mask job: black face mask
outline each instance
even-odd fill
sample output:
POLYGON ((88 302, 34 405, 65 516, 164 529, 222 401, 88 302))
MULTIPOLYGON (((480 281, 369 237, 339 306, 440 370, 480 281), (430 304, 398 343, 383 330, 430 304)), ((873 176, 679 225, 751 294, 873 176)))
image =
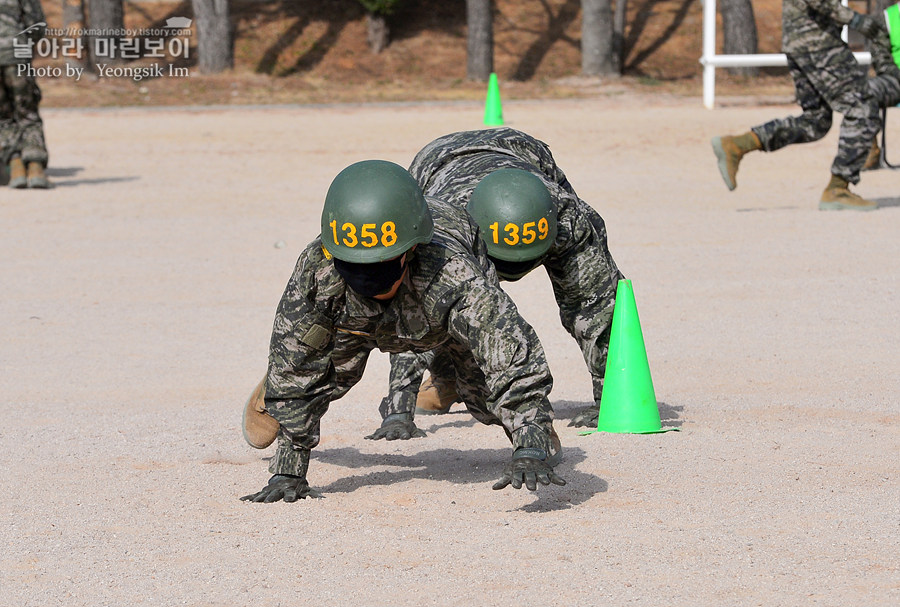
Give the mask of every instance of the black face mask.
POLYGON ((503 260, 492 257, 489 257, 501 279, 512 282, 519 280, 542 263, 542 258, 517 262, 503 260))
POLYGON ((371 263, 352 263, 333 258, 335 268, 351 289, 361 296, 370 297, 387 293, 402 275, 405 267, 405 254, 397 258, 381 262, 371 263))

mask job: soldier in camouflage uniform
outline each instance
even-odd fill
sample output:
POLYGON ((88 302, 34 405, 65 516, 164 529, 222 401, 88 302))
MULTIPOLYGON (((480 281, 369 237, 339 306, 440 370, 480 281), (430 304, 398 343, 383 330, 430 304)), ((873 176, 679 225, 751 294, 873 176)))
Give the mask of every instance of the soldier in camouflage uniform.
POLYGON ((306 477, 311 451, 320 441, 320 421, 330 403, 344 395, 361 377, 369 354, 375 347, 388 352, 437 350, 454 362, 460 394, 481 421, 502 426, 513 446, 512 458, 494 488, 565 484, 548 461, 553 413, 547 397, 553 383, 540 341, 501 288, 476 233, 477 229, 462 209, 423 195, 420 187, 404 168, 386 161, 364 161, 350 166, 335 177, 324 202, 321 235, 303 250, 276 312, 265 389, 265 409, 280 425, 277 449, 268 469, 273 476, 263 489, 241 499, 257 502, 291 501, 320 495, 309 487, 306 477))
POLYGON ((866 70, 858 64, 848 46, 841 38, 842 26, 847 25, 872 39, 883 30, 877 19, 857 13, 841 4, 839 0, 783 0, 782 27, 783 50, 787 56, 789 69, 795 84, 798 102, 804 111, 800 116, 779 119, 754 127, 747 133, 737 136, 714 137, 712 141, 720 172, 729 190, 735 189, 737 169, 744 154, 756 150, 774 151, 791 144, 816 141, 824 137, 831 127, 833 110, 843 114, 838 151, 831 168, 831 178, 820 199, 819 208, 823 210, 851 209, 858 210, 874 210, 878 204, 864 199, 849 190, 849 184, 858 182, 860 173, 876 135, 881 127, 878 102, 867 85, 866 70))
POLYGON ((16 48, 29 49, 31 44, 42 37, 45 31, 44 14, 39 0, 0 0, 0 161, 9 168, 9 186, 15 188, 45 188, 49 186, 44 170, 47 164, 48 156, 44 140, 43 126, 38 111, 41 93, 33 77, 26 72, 31 59, 16 57, 16 48))
MULTIPOLYGON (((562 325, 579 344, 592 379, 594 404, 578 414, 569 425, 597 427, 617 281, 623 277, 609 251, 605 223, 601 216, 577 195, 545 143, 511 128, 458 132, 438 138, 424 147, 415 157, 409 170, 426 193, 468 210, 475 218, 501 280, 517 280, 542 264, 549 277, 558 306, 562 325), (547 212, 549 239, 539 248, 540 231, 531 245, 523 245, 525 218, 516 220, 515 216, 530 199, 544 195, 553 212, 547 212), (496 211, 507 216, 496 225, 497 215, 492 215, 497 204, 511 208, 496 211), (504 232, 508 220, 516 225, 504 232)), ((405 353, 391 356, 390 394, 380 403, 384 424, 371 438, 406 439, 412 436, 392 422, 400 416, 412 417, 418 403, 420 412, 446 412, 457 397, 453 389, 453 370, 440 356, 405 353), (421 383, 425 367, 430 368, 430 378, 421 383)), ((544 211, 539 209, 531 218, 533 230, 544 211)))

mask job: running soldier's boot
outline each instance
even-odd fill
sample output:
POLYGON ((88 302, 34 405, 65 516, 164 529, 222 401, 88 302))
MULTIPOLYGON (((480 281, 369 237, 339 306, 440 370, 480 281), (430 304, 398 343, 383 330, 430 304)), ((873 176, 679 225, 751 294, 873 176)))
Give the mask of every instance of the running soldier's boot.
POLYGON ((28 163, 26 171, 27 179, 27 187, 34 189, 47 189, 50 185, 45 173, 44 170, 43 163, 32 161, 28 163))
POLYGON ((728 136, 714 137, 711 142, 718 162, 718 167, 728 189, 733 190, 737 187, 736 176, 741 159, 748 152, 762 149, 762 145, 757 135, 751 131, 738 136, 728 136))
POLYGON ((25 166, 20 156, 15 156, 10 161, 10 172, 9 187, 17 189, 21 189, 27 187, 27 175, 25 166))
POLYGON ((881 150, 876 139, 874 139, 864 165, 861 170, 863 171, 876 170, 881 168, 881 150))
POLYGON ((851 210, 868 211, 878 209, 877 203, 866 200, 849 190, 849 182, 841 177, 832 174, 831 180, 822 195, 819 205, 819 210, 851 210))
POLYGON ((251 446, 258 449, 264 449, 273 443, 277 437, 280 426, 278 422, 265 411, 265 377, 263 377, 249 398, 244 407, 242 421, 242 431, 246 442, 251 446))
POLYGON ((423 381, 417 395, 416 406, 416 413, 425 415, 442 414, 447 413, 450 409, 453 403, 458 402, 459 397, 455 389, 452 385, 442 382, 435 384, 430 376, 423 381))

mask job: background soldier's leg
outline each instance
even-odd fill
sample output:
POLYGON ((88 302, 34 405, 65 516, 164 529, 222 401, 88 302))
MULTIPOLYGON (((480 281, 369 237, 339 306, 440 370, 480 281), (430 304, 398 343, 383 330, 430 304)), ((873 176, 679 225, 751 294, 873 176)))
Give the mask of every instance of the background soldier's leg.
POLYGON ((832 111, 807 76, 807 70, 816 68, 807 57, 796 57, 788 56, 788 65, 795 87, 797 100, 803 111, 802 115, 772 120, 762 125, 756 126, 750 129, 757 135, 765 151, 771 152, 792 144, 811 142, 822 139, 832 126, 832 111))
POLYGON ((20 147, 23 160, 26 164, 30 162, 39 162, 44 168, 48 161, 48 154, 46 148, 42 120, 39 115, 38 108, 41 98, 41 93, 33 77, 12 73, 12 82, 14 118, 21 131, 21 142, 20 147))
POLYGON ((18 151, 16 144, 18 137, 12 102, 12 95, 11 84, 8 74, 12 73, 14 66, 0 66, 0 162, 5 165, 9 163, 9 160, 13 153, 18 151))
POLYGON ((869 94, 865 69, 859 66, 848 49, 842 47, 825 55, 815 71, 808 71, 808 76, 814 87, 832 109, 843 114, 838 145, 838 151, 831 168, 832 175, 840 177, 850 183, 858 183, 860 170, 864 164, 876 133, 880 130, 880 117, 876 100, 869 94))

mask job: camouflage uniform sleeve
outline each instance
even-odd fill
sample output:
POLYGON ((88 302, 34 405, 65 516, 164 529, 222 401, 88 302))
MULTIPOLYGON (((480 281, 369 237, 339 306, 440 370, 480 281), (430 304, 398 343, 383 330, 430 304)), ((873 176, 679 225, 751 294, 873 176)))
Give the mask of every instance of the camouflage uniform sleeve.
MULTIPOLYGON (((269 467, 271 473, 305 476, 308 467, 310 450, 318 444, 320 436, 320 420, 328 408, 338 386, 335 368, 339 362, 346 373, 357 376, 362 372, 349 368, 365 364, 365 356, 343 357, 335 353, 334 299, 323 285, 332 274, 330 264, 321 253, 321 246, 315 241, 301 255, 278 306, 271 339, 266 389, 266 409, 281 425, 277 449, 269 467)), ((355 345, 342 338, 342 351, 351 352, 355 345)))
POLYGON ((455 340, 467 346, 485 377, 488 390, 487 406, 508 431, 514 448, 525 446, 542 448, 549 453, 549 440, 553 415, 548 396, 552 386, 552 380, 543 349, 534 330, 520 315, 515 305, 507 295, 480 272, 471 260, 456 255, 443 268, 442 275, 458 287, 446 294, 448 331, 455 340))
POLYGON ((855 14, 853 10, 841 4, 840 0, 803 0, 801 1, 815 11, 823 15, 826 15, 836 22, 842 25, 848 25, 855 14))
POLYGON ((561 206, 557 241, 544 263, 558 304, 562 324, 578 343, 592 378, 595 401, 599 403, 601 395, 609 344, 609 332, 614 308, 617 283, 623 276, 609 252, 605 224, 601 216, 584 202, 570 194, 562 194, 570 199, 561 206))

